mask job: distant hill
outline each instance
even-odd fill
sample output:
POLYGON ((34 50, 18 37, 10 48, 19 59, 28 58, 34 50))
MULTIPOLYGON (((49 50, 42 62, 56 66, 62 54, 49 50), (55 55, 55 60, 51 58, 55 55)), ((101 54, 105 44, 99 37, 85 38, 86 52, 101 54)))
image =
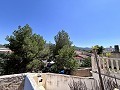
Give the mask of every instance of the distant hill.
POLYGON ((81 49, 85 50, 91 50, 93 48, 86 47, 81 49))
POLYGON ((92 48, 87 47, 83 48, 85 47, 79 47, 75 46, 75 50, 91 50, 92 48))
MULTIPOLYGON (((92 49, 93 48, 85 47, 79 47, 75 46, 75 50, 83 50, 87 51, 92 49)), ((105 51, 111 51, 111 49, 111 48, 104 48, 105 51)), ((114 48, 112 48, 112 49, 114 52, 114 48)))

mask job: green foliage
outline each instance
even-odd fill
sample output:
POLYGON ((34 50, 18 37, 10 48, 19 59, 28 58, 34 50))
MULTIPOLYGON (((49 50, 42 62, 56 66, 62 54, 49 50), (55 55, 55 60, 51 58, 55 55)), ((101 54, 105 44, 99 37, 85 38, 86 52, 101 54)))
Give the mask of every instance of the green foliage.
POLYGON ((80 66, 81 67, 91 67, 91 58, 89 57, 84 60, 82 62, 80 66))
POLYGON ((36 71, 42 70, 43 66, 44 68, 44 63, 41 61, 36 59, 32 61, 31 61, 27 66, 28 71, 33 71, 38 72, 36 71))
POLYGON ((20 26, 17 31, 16 29, 13 33, 13 35, 7 37, 6 40, 10 42, 7 46, 9 48, 15 53, 13 54, 17 54, 16 55, 21 57, 22 55, 22 57, 30 60, 38 55, 39 53, 44 47, 45 42, 42 36, 36 34, 32 34, 32 29, 28 26, 30 25, 27 25, 22 28, 20 26))
POLYGON ((74 47, 70 45, 72 45, 72 41, 71 43, 70 38, 68 34, 68 33, 63 30, 61 31, 59 31, 57 35, 54 37, 55 41, 55 45, 51 45, 50 48, 50 50, 53 54, 53 60, 54 60, 57 67, 56 67, 58 71, 62 69, 70 69, 71 70, 77 68, 78 64, 76 60, 74 58, 75 54, 74 51, 74 47))
POLYGON ((35 34, 32 33, 32 30, 30 26, 29 25, 25 25, 27 26, 21 27, 19 26, 17 31, 16 29, 13 33, 13 35, 9 36, 7 36, 6 40, 9 41, 9 44, 5 45, 9 48, 14 52, 12 56, 8 58, 10 58, 10 60, 16 60, 19 62, 12 62, 14 63, 15 66, 16 64, 16 63, 20 66, 18 68, 20 69, 17 71, 21 72, 25 72, 26 70, 26 66, 27 64, 35 59, 40 59, 41 52, 44 48, 45 44, 45 41, 42 36, 35 34))
POLYGON ((63 47, 63 48, 59 50, 58 54, 59 52, 59 57, 66 58, 73 58, 74 54, 75 56, 74 47, 66 45, 64 46, 63 47))
POLYGON ((9 55, 5 56, 5 60, 6 59, 4 63, 4 74, 21 73, 28 71, 35 71, 42 70, 43 66, 44 65, 42 61, 44 60, 53 61, 55 62, 55 64, 51 66, 50 71, 57 72, 62 69, 67 69, 71 70, 77 68, 78 64, 76 60, 74 58, 75 54, 74 52, 74 48, 72 45, 72 41, 71 43, 70 38, 67 32, 63 31, 63 30, 59 32, 58 33, 54 38, 55 40, 55 44, 45 44, 45 41, 42 36, 32 33, 32 30, 30 26, 28 25, 27 25, 23 27, 19 26, 18 29, 13 32, 13 35, 9 36, 7 36, 6 40, 10 43, 8 44, 4 45, 13 51, 14 52, 9 55))
POLYGON ((4 72, 4 59, 0 58, 0 74, 2 75, 4 72))
POLYGON ((74 58, 75 53, 74 52, 74 47, 66 45, 64 46, 63 47, 63 48, 59 50, 58 55, 56 59, 56 63, 58 67, 58 69, 72 69, 70 70, 77 68, 78 65, 75 59, 74 58))
POLYGON ((55 60, 57 50, 56 49, 56 45, 51 43, 49 43, 49 48, 50 52, 49 56, 50 54, 48 61, 52 61, 55 60))
POLYGON ((49 46, 45 46, 43 50, 40 52, 39 57, 41 60, 48 60, 50 55, 50 50, 49 46))
POLYGON ((0 53, 0 75, 1 75, 5 74, 6 70, 5 68, 6 66, 6 62, 8 59, 9 54, 5 53, 0 53))
POLYGON ((18 59, 19 60, 15 59, 7 59, 9 60, 5 60, 4 63, 4 73, 2 74, 12 74, 24 72, 22 71, 24 70, 21 64, 21 61, 18 59))
POLYGON ((68 34, 68 33, 63 30, 61 31, 58 32, 58 33, 54 38, 56 45, 55 50, 55 54, 58 54, 58 51, 63 48, 63 46, 67 45, 71 46, 72 42, 71 43, 70 38, 68 34))
POLYGON ((53 64, 50 69, 50 72, 55 73, 59 73, 57 68, 57 64, 53 64))
POLYGON ((0 58, 2 58, 2 59, 6 57, 6 54, 4 53, 0 53, 0 58))
POLYGON ((108 52, 104 54, 107 54, 104 56, 109 57, 112 55, 110 54, 112 53, 108 52))
POLYGON ((97 51, 97 55, 98 53, 99 55, 103 53, 104 47, 103 46, 99 46, 97 45, 93 47, 94 48, 92 49, 97 51))

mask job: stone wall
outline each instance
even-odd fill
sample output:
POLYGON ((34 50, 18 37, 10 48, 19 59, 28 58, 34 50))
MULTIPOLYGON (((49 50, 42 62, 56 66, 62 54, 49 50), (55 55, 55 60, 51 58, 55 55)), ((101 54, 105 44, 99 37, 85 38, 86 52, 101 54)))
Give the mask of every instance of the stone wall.
POLYGON ((16 74, 14 75, 10 75, 0 76, 0 90, 23 90, 24 84, 24 79, 25 75, 23 74, 16 74))

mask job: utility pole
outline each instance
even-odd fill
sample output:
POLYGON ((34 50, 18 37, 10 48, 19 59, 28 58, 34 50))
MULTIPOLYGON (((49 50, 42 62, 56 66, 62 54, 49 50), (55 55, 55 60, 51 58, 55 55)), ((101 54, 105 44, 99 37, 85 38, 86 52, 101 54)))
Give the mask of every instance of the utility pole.
POLYGON ((101 73, 98 61, 99 61, 97 57, 97 52, 95 48, 93 51, 94 53, 97 66, 98 70, 99 77, 100 83, 100 89, 103 90, 104 90, 103 79, 102 81, 101 73))

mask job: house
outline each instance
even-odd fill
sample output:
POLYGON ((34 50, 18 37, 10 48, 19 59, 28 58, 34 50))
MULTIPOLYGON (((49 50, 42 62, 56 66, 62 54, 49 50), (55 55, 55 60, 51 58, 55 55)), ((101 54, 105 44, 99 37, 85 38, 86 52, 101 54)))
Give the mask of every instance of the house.
POLYGON ((82 61, 91 56, 88 55, 88 53, 81 51, 75 51, 76 55, 75 58, 78 62, 80 65, 82 62, 82 61))
POLYGON ((0 53, 12 53, 12 51, 8 48, 0 48, 0 53))

